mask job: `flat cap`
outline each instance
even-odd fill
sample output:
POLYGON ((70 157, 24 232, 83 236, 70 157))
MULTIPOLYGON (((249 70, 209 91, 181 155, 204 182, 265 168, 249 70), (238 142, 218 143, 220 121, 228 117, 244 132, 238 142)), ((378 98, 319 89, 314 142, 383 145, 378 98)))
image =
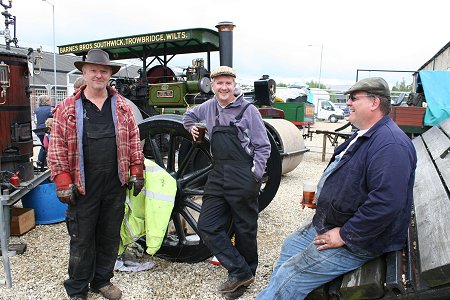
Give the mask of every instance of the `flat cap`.
POLYGON ((363 91, 374 94, 382 96, 390 97, 390 90, 388 84, 383 78, 379 77, 369 77, 371 78, 366 78, 361 80, 356 83, 348 90, 343 94, 351 94, 357 91, 363 91))
POLYGON ((236 78, 236 74, 234 70, 230 67, 226 66, 221 66, 211 72, 210 77, 212 79, 218 76, 231 76, 235 78, 236 78))

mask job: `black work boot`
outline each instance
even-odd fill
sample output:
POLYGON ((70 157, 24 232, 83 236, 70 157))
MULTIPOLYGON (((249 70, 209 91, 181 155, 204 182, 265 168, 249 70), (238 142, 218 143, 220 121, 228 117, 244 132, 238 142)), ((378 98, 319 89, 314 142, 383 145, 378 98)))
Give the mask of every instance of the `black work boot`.
POLYGON ((246 286, 242 286, 238 288, 233 292, 228 293, 224 293, 221 295, 223 295, 225 299, 230 300, 238 299, 240 297, 246 292, 247 288, 246 286))

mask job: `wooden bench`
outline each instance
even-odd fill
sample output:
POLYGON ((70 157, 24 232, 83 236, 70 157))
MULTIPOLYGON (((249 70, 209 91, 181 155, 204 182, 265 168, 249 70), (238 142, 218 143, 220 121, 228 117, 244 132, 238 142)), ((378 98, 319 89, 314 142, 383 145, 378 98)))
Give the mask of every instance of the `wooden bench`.
POLYGON ((421 277, 429 286, 434 287, 450 282, 450 202, 449 198, 450 178, 450 117, 440 124, 440 128, 436 127, 431 128, 420 136, 414 139, 413 142, 417 152, 418 160, 416 172, 416 182, 414 188, 414 202, 418 249, 420 254, 421 277))
POLYGON ((308 300, 317 299, 324 299, 338 295, 338 299, 429 299, 448 299, 450 292, 450 151, 450 117, 439 125, 431 128, 412 140, 418 157, 414 189, 414 205, 409 229, 407 246, 403 250, 386 254, 314 291, 308 296, 308 300))

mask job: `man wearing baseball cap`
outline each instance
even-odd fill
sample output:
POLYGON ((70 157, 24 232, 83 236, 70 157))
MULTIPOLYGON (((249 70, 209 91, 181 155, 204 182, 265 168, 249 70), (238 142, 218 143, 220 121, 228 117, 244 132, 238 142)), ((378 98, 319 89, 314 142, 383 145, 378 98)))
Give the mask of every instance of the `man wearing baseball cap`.
POLYGON ((221 66, 210 73, 211 85, 214 92, 213 98, 187 111, 183 118, 184 126, 192 135, 195 141, 198 137, 197 122, 205 122, 209 136, 214 166, 213 170, 209 173, 207 182, 205 186, 203 200, 198 225, 202 240, 220 262, 228 271, 228 279, 219 286, 219 292, 230 298, 236 292, 238 296, 242 294, 247 286, 254 282, 258 262, 257 243, 258 196, 267 161, 270 155, 271 147, 261 115, 255 106, 244 99, 243 94, 235 96, 236 82, 236 72, 229 66, 221 66), (233 227, 235 231, 235 246, 231 243, 226 226, 231 216, 233 220, 233 227))
POLYGON ((319 181, 316 192, 316 211, 312 221, 286 238, 268 286, 255 299, 304 299, 311 291, 385 253, 400 250, 405 247, 412 206, 415 171, 417 159, 415 150, 409 138, 389 117, 391 107, 389 87, 385 80, 379 77, 361 79, 344 93, 350 95, 347 104, 350 109, 349 121, 360 130, 336 149, 328 166, 319 181))
POLYGON ((94 292, 100 293, 108 299, 121 299, 122 291, 110 282, 118 252, 120 237, 120 228, 123 218, 126 187, 133 188, 136 196, 143 187, 143 155, 138 128, 131 109, 126 100, 107 84, 111 76, 119 71, 120 66, 110 63, 108 52, 95 48, 87 53, 86 60, 74 62, 75 67, 82 72, 86 83, 74 94, 58 104, 53 113, 53 124, 48 156, 48 164, 51 171, 51 179, 55 182, 57 196, 61 202, 68 204, 66 220, 70 241, 70 254, 68 272, 69 278, 63 282, 70 299, 86 299, 89 288, 94 292))

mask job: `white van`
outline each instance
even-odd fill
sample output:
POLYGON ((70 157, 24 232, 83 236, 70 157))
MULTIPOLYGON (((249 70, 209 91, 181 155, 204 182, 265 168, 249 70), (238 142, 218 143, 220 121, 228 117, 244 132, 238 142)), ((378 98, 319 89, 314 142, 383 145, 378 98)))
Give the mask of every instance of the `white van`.
POLYGON ((315 108, 314 109, 315 117, 320 120, 328 120, 333 123, 338 121, 344 119, 344 113, 342 109, 336 107, 330 100, 330 95, 327 91, 316 88, 310 88, 310 95, 308 95, 308 101, 314 104, 315 108))

